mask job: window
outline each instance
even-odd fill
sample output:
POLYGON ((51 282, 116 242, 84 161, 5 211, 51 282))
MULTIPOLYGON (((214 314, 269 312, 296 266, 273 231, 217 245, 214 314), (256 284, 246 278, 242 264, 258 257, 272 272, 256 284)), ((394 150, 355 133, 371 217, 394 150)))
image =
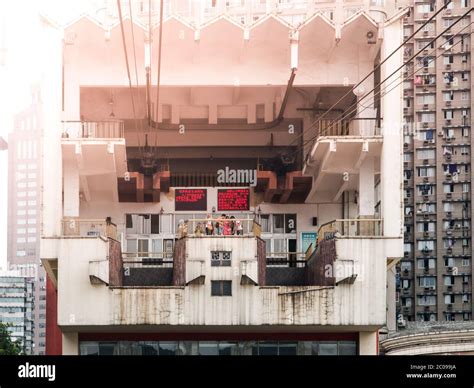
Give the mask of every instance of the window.
POLYGON ((231 252, 229 251, 211 251, 211 266, 231 266, 231 252))
POLYGON ((447 258, 443 261, 445 261, 445 266, 448 267, 454 267, 454 259, 452 258, 447 258))
POLYGON ((464 101, 469 100, 469 92, 462 92, 461 95, 461 100, 464 101))
POLYGON ((211 281, 211 296, 232 296, 232 281, 211 281))
POLYGON ((463 303, 469 303, 470 299, 470 295, 468 294, 464 294, 463 293, 462 298, 463 303))
MULTIPOLYGON (((446 55, 448 56, 444 56, 444 64, 452 64, 454 63, 454 59, 453 55, 446 55)), ((447 44, 452 45, 452 38, 446 42, 447 44)))
POLYGON ((452 110, 445 110, 444 113, 444 118, 447 120, 452 120, 454 118, 454 114, 452 110))
POLYGON ((461 6, 462 8, 466 8, 469 7, 469 0, 461 0, 461 6))
POLYGON ((126 230, 127 234, 159 234, 159 214, 126 214, 126 230))
POLYGON ((423 251, 432 251, 434 248, 434 241, 432 240, 422 240, 418 241, 418 250, 423 251))
POLYGON ((425 122, 430 123, 435 122, 435 114, 433 113, 422 113, 421 116, 421 122, 425 122))
POLYGON ((402 261, 400 267, 402 272, 407 272, 411 270, 411 262, 409 261, 402 261))
POLYGON ((432 276, 430 277, 426 276, 424 277, 420 277, 419 280, 419 286, 422 287, 430 287, 434 289, 436 286, 436 277, 432 276))
POLYGON ((420 232, 434 232, 435 230, 435 225, 437 225, 433 222, 419 222, 421 223, 417 223, 417 231, 420 232))
POLYGON ((445 295, 445 304, 453 304, 455 301, 455 296, 453 295, 445 295))
POLYGON ((455 277, 453 276, 445 276, 444 279, 444 285, 451 286, 453 286, 455 283, 455 277))
POLYGON ((470 259, 462 259, 462 266, 467 267, 471 266, 470 265, 470 259))
POLYGON ((424 306, 435 305, 436 303, 436 296, 432 295, 423 295, 418 298, 418 305, 420 306, 424 306))
POLYGON ((417 259, 418 269, 422 269, 435 268, 435 263, 436 263, 435 259, 417 259))
POLYGON ((446 101, 453 101, 454 99, 454 92, 452 91, 448 91, 450 92, 444 92, 443 95, 443 100, 446 101))
POLYGON ((417 159, 434 159, 435 157, 435 150, 418 150, 417 153, 417 159))
POLYGON ((435 168, 433 167, 419 167, 418 170, 418 176, 421 177, 431 177, 435 176, 435 168))

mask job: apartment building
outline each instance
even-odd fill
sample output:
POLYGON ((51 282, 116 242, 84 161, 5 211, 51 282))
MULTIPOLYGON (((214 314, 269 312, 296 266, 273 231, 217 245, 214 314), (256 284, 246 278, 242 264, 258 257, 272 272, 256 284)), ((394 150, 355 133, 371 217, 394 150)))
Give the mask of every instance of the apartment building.
POLYGON ((472 205, 471 170, 472 78, 471 35, 473 31, 471 1, 465 0, 455 0, 444 8, 445 1, 414 2, 404 21, 404 37, 409 38, 420 26, 424 26, 405 47, 405 61, 415 56, 404 72, 404 121, 405 125, 404 148, 404 169, 405 241, 404 256, 399 267, 397 295, 399 323, 402 328, 406 321, 459 321, 472 319, 472 205), (437 11, 441 11, 430 22, 426 23, 437 11))
POLYGON ((32 103, 29 107, 15 116, 14 129, 9 135, 8 168, 8 211, 7 264, 9 269, 17 271, 33 282, 35 299, 33 315, 33 321, 34 345, 33 350, 34 354, 45 354, 46 316, 46 277, 39 258, 40 240, 41 178, 41 133, 42 125, 41 96, 38 87, 32 87, 32 103))
POLYGON ((235 19, 232 8, 219 1, 195 7, 182 15, 177 8, 166 9, 160 26, 160 13, 133 20, 124 6, 122 21, 111 11, 108 23, 90 15, 73 20, 62 31, 50 30, 51 64, 45 79, 43 164, 49 167, 43 178, 41 260, 47 273, 47 354, 213 354, 278 355, 377 354, 379 329, 395 324, 395 301, 395 265, 403 255, 402 154, 402 49, 391 55, 401 43, 403 10, 390 3, 368 1, 290 2, 245 2, 245 23, 235 19), (393 92, 377 97, 371 90, 384 78, 397 84, 393 92), (302 20, 291 24, 283 16, 282 3, 294 12, 300 4, 302 20), (371 71, 384 61, 373 75, 371 71))
POLYGON ((13 341, 21 341, 22 354, 33 354, 33 337, 34 291, 35 283, 25 276, 21 276, 18 271, 0 271, 0 321, 8 326, 8 330, 13 341))

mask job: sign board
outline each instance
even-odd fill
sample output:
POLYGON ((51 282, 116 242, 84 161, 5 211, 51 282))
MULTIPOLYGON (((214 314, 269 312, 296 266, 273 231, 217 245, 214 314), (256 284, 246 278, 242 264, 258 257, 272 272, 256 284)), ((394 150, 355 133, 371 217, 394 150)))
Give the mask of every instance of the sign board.
POLYGON ((312 248, 313 252, 316 246, 317 236, 317 232, 302 232, 301 235, 301 250, 302 252, 306 252, 309 246, 312 244, 312 248))
POLYGON ((243 188, 241 189, 218 189, 217 199, 218 205, 218 211, 248 211, 250 207, 250 193, 249 189, 243 188))
POLYGON ((207 189, 176 189, 175 194, 175 211, 207 211, 207 189))

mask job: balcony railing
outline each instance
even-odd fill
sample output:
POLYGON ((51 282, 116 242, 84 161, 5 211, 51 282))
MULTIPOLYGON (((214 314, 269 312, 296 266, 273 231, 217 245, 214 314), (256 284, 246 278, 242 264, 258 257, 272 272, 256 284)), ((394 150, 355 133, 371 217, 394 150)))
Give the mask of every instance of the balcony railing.
POLYGON ((65 139, 109 139, 124 138, 124 122, 121 120, 115 120, 111 121, 62 121, 62 137, 65 139))
POLYGON ((207 219, 197 219, 183 220, 178 223, 177 235, 179 238, 184 237, 219 237, 242 236, 246 237, 251 236, 260 237, 261 229, 260 225, 256 222, 254 218, 227 218, 223 219, 218 217, 212 217, 207 219))
POLYGON ((67 218, 63 218, 62 223, 62 235, 70 237, 100 237, 117 239, 117 225, 102 219, 87 219, 67 218))
POLYGON ((376 120, 372 119, 357 119, 337 121, 335 120, 328 119, 319 121, 316 130, 318 137, 325 136, 358 136, 367 137, 380 136, 382 133, 381 129, 378 125, 376 120))
POLYGON ((318 244, 325 239, 331 239, 338 236, 349 237, 365 237, 382 236, 383 232, 383 224, 381 219, 336 219, 320 226, 318 233, 318 244))

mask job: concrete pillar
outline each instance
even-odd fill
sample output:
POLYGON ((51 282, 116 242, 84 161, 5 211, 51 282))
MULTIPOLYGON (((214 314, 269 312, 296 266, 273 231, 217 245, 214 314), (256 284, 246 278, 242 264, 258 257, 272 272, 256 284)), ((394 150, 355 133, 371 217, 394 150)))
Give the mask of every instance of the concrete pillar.
POLYGON ((63 173, 64 177, 64 217, 79 217, 79 174, 77 166, 73 161, 68 161, 64 163, 64 169, 63 173))
POLYGON ((396 331, 396 269, 397 268, 393 267, 387 270, 387 316, 386 321, 389 332, 396 331))
POLYGON ((48 54, 39 59, 43 74, 41 79, 42 109, 43 121, 41 162, 45 169, 42 179, 42 223, 41 232, 42 236, 59 236, 61 231, 62 205, 62 163, 61 140, 61 99, 62 49, 62 37, 60 32, 50 26, 43 25, 44 40, 48 42, 48 54))
POLYGON ((79 348, 78 333, 76 332, 72 332, 70 333, 62 333, 62 355, 79 355, 79 348))
POLYGON ((375 176, 374 157, 367 157, 361 165, 359 173, 359 198, 358 202, 359 208, 359 216, 374 216, 375 198, 375 176))
POLYGON ((372 332, 359 332, 359 355, 378 355, 378 331, 372 332))
MULTIPOLYGON (((403 171, 402 156, 402 147, 403 135, 401 122, 402 118, 403 84, 399 82, 402 78, 401 69, 395 75, 387 79, 386 84, 399 85, 390 87, 391 91, 382 98, 383 132, 383 147, 381 157, 381 212, 383 220, 384 235, 388 237, 402 237, 402 175, 403 171)), ((381 60, 387 57, 401 44, 403 31, 401 18, 385 26, 381 60)), ((394 54, 382 67, 382 81, 398 68, 403 62, 403 49, 394 54)))

